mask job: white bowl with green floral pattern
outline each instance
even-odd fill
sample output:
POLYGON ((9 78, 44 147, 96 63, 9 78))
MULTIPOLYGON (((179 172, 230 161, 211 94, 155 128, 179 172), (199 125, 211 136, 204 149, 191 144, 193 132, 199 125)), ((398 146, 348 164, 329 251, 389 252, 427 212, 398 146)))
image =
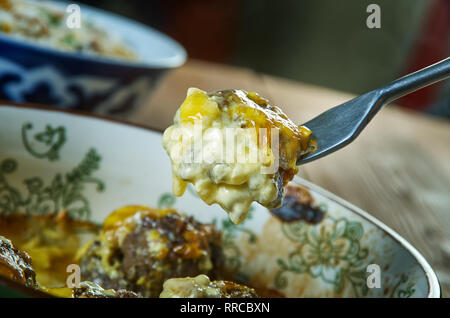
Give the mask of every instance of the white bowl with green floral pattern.
POLYGON ((300 178, 296 178, 293 182, 309 192, 318 208, 325 214, 323 220, 315 225, 299 221, 291 223, 282 222, 263 207, 255 204, 248 219, 236 227, 228 219, 226 213, 217 206, 207 206, 190 190, 182 198, 175 198, 171 193, 171 172, 169 160, 161 145, 161 132, 88 115, 30 106, 0 105, 0 216, 19 212, 44 214, 64 209, 74 217, 100 222, 112 211, 124 205, 135 204, 157 207, 171 206, 204 222, 214 222, 223 232, 223 242, 228 266, 236 270, 238 279, 251 285, 267 287, 288 297, 440 297, 440 287, 435 273, 418 251, 391 229, 365 212, 330 193, 300 178))

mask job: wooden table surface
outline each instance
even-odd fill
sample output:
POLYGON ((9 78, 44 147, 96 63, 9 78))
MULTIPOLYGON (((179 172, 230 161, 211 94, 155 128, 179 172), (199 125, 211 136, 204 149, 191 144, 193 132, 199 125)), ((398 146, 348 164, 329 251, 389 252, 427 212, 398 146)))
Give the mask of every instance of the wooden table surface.
MULTIPOLYGON (((301 176, 334 193, 368 212, 392 228, 405 238, 422 253, 437 273, 445 296, 450 298, 450 123, 446 120, 441 120, 418 114, 395 107, 387 107, 377 115, 357 140, 347 147, 318 161, 306 164, 300 170, 301 176)), ((303 123, 327 109, 350 99, 352 95, 302 83, 294 82, 257 73, 251 70, 190 60, 186 65, 171 72, 165 77, 147 103, 130 117, 130 121, 163 129, 171 123, 175 111, 184 99, 188 87, 196 87, 209 91, 231 88, 239 88, 257 92, 282 108, 295 123, 303 123)))

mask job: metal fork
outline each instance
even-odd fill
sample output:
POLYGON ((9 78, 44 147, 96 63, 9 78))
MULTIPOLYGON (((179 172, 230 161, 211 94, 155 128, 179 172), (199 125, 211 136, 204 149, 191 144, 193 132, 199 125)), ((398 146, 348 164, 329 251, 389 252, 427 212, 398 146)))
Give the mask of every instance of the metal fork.
POLYGON ((437 63, 405 76, 394 81, 387 85, 369 92, 328 110, 302 125, 309 128, 312 132, 312 136, 317 141, 317 146, 315 151, 298 158, 297 166, 318 159, 331 153, 347 145, 356 139, 369 122, 383 106, 401 97, 414 91, 450 77, 450 57, 437 63))

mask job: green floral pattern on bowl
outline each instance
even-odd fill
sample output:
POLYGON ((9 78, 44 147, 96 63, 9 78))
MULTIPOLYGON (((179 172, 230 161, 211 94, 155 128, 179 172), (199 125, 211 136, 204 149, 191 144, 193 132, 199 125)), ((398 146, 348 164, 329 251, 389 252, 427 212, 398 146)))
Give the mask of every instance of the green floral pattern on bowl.
MULTIPOLYGON (((26 194, 22 193, 8 182, 7 175, 14 173, 18 168, 19 165, 16 159, 7 158, 0 162, 0 216, 6 215, 20 211, 27 214, 45 214, 57 211, 65 210, 71 217, 82 219, 88 219, 91 214, 89 202, 83 194, 85 184, 92 183, 96 185, 99 192, 103 191, 105 187, 104 182, 92 176, 98 168, 101 158, 97 153, 95 149, 90 149, 86 154, 81 163, 63 175, 59 173, 54 176, 50 184, 45 185, 41 177, 37 176, 29 177, 23 180, 27 190, 26 194)), ((51 161, 59 160, 59 149, 66 143, 65 134, 66 129, 62 126, 54 128, 47 124, 45 131, 36 133, 34 136, 36 142, 45 144, 48 148, 47 152, 41 153, 35 150, 28 139, 26 132, 34 127, 31 122, 25 122, 22 127, 22 138, 24 147, 28 153, 37 158, 43 159, 46 158, 51 161)))
POLYGON ((280 270, 277 274, 275 284, 279 288, 284 288, 288 283, 283 275, 285 272, 306 273, 315 278, 319 278, 325 282, 333 285, 337 293, 342 291, 346 283, 351 284, 356 296, 363 296, 367 295, 368 289, 366 283, 366 268, 368 264, 369 249, 366 247, 361 247, 361 240, 363 233, 363 228, 360 222, 349 222, 347 218, 334 219, 331 217, 326 217, 320 225, 310 228, 303 222, 282 225, 283 232, 290 240, 296 244, 296 248, 291 252, 286 260, 279 259, 280 270))

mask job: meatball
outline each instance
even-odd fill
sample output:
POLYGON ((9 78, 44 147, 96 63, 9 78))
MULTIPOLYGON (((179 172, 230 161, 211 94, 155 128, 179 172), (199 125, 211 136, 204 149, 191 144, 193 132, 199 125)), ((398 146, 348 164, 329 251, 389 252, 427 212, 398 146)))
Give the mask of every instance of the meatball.
POLYGON ((12 245, 11 241, 0 235, 0 274, 5 276, 14 280, 22 283, 29 287, 36 288, 38 287, 36 280, 36 276, 35 272, 32 267, 32 261, 30 256, 25 252, 17 249, 12 245))
POLYGON ((141 206, 128 206, 114 212, 105 220, 102 231, 81 253, 81 272, 83 280, 91 281, 107 289, 124 289, 133 291, 144 297, 158 297, 162 289, 164 281, 173 277, 195 276, 201 274, 210 274, 214 276, 217 269, 222 268, 223 258, 221 246, 221 236, 214 226, 197 222, 192 217, 184 216, 171 209, 159 210, 141 206))
POLYGON ((162 293, 160 294, 160 298, 254 298, 258 297, 254 289, 249 287, 232 282, 219 280, 217 281, 211 281, 208 276, 202 274, 196 277, 174 278, 167 280, 164 284, 162 293))
POLYGON ((139 298, 140 296, 133 292, 125 290, 118 290, 118 291, 111 289, 106 290, 96 284, 91 282, 86 281, 80 283, 80 286, 73 289, 73 298, 139 298))

